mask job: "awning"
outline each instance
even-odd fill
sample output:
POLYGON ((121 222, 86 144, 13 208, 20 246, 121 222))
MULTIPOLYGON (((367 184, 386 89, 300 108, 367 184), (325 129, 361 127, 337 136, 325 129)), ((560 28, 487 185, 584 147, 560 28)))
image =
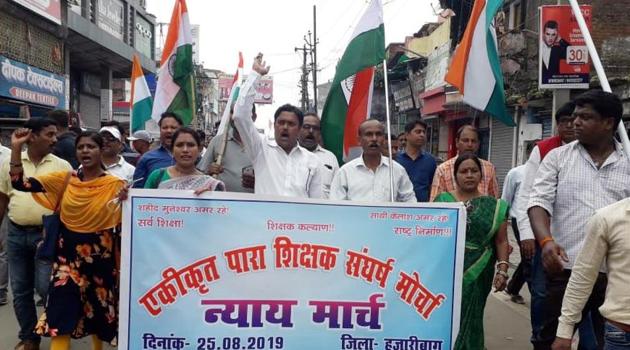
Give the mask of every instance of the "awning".
POLYGON ((422 115, 434 114, 438 114, 445 111, 444 106, 446 101, 446 97, 444 93, 444 87, 434 89, 424 92, 418 96, 423 100, 422 115))

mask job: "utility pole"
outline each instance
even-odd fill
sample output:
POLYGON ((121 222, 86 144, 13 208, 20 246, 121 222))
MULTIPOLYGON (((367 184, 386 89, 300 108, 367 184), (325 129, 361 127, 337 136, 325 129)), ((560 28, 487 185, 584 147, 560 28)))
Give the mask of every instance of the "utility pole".
POLYGON ((304 112, 312 110, 317 113, 317 49, 318 41, 316 33, 316 7, 314 4, 313 9, 313 33, 309 30, 304 37, 304 43, 302 48, 295 48, 295 52, 299 51, 303 51, 303 56, 302 75, 300 80, 300 84, 302 100, 301 105, 304 112), (309 104, 309 94, 308 92, 309 76, 312 72, 313 90, 313 103, 309 104), (307 55, 310 59, 310 64, 307 64, 307 55))
POLYGON ((295 48, 295 52, 299 51, 303 51, 303 58, 302 73, 300 81, 301 95, 301 107, 303 111, 307 111, 310 106, 309 104, 308 91, 308 76, 309 72, 307 62, 307 56, 310 50, 306 46, 304 43, 303 48, 295 48))
POLYGON ((313 5, 313 34, 314 42, 312 48, 312 63, 313 85, 313 103, 314 107, 313 108, 316 113, 318 112, 317 82, 317 45, 319 42, 317 37, 316 14, 316 5, 313 5))

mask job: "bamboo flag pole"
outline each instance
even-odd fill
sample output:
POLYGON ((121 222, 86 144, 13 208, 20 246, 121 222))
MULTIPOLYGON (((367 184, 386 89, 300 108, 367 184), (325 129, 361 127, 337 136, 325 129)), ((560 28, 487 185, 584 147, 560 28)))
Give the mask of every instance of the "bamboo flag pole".
POLYGON ((385 90, 386 114, 387 132, 388 136, 387 138, 389 158, 390 182, 390 198, 391 202, 395 202, 394 193, 393 165, 393 161, 391 139, 391 123, 390 118, 389 97, 388 78, 387 63, 385 58, 383 61, 383 67, 385 90))
MULTIPOLYGON (((610 85, 600 58, 597 51, 593 40, 583 15, 581 11, 577 0, 569 0, 571 6, 587 46, 592 61, 598 76, 603 90, 607 92, 612 92, 610 85)), ((626 156, 630 159, 630 142, 622 119, 618 126, 617 131, 621 139, 626 156)))

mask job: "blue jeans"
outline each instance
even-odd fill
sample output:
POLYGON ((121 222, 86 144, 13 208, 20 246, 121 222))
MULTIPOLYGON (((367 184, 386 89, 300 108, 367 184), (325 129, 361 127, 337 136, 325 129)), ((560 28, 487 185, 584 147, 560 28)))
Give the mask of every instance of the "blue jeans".
POLYGON ((13 223, 9 222, 7 242, 7 249, 9 260, 10 283, 13 296, 14 311, 20 328, 19 335, 20 340, 39 340, 39 336, 33 332, 37 321, 37 312, 34 299, 34 289, 40 295, 47 295, 51 271, 51 262, 35 259, 36 246, 42 239, 42 229, 34 228, 16 227, 13 223))
POLYGON ((608 322, 606 322, 605 327, 605 346, 604 350, 630 350, 630 332, 626 332, 622 330, 608 322))

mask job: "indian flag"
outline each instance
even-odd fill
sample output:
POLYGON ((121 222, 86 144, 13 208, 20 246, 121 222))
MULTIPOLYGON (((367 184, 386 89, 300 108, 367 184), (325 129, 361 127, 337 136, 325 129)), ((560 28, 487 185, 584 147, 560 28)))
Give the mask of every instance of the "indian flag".
POLYGON ((470 19, 463 36, 453 56, 452 62, 445 79, 449 83, 458 89, 463 96, 463 101, 474 108, 488 113, 509 126, 515 126, 513 119, 506 110, 503 80, 497 48, 496 34, 493 25, 494 17, 502 5, 503 0, 475 0, 470 19))
POLYGON ((384 29, 382 5, 380 0, 373 0, 360 20, 341 59, 336 68, 336 72, 322 112, 322 134, 325 146, 336 155, 341 163, 361 148, 358 141, 358 125, 370 116, 371 96, 375 66, 384 60, 385 54, 384 29))
POLYGON ((131 99, 130 103, 131 109, 131 133, 140 130, 144 130, 146 122, 151 119, 153 102, 140 61, 139 57, 134 54, 133 58, 131 84, 131 99))
POLYGON ((230 110, 232 105, 238 97, 243 74, 243 68, 244 64, 243 59, 242 52, 239 52, 239 60, 236 73, 235 74, 232 83, 229 97, 222 115, 221 121, 219 127, 217 131, 217 135, 223 134, 227 129, 228 125, 230 121, 230 110))
POLYGON ((192 35, 185 0, 176 0, 166 40, 163 49, 159 72, 155 98, 153 107, 152 118, 157 122, 164 111, 174 112, 183 119, 184 125, 190 124, 194 115, 194 95, 192 49, 192 35))

